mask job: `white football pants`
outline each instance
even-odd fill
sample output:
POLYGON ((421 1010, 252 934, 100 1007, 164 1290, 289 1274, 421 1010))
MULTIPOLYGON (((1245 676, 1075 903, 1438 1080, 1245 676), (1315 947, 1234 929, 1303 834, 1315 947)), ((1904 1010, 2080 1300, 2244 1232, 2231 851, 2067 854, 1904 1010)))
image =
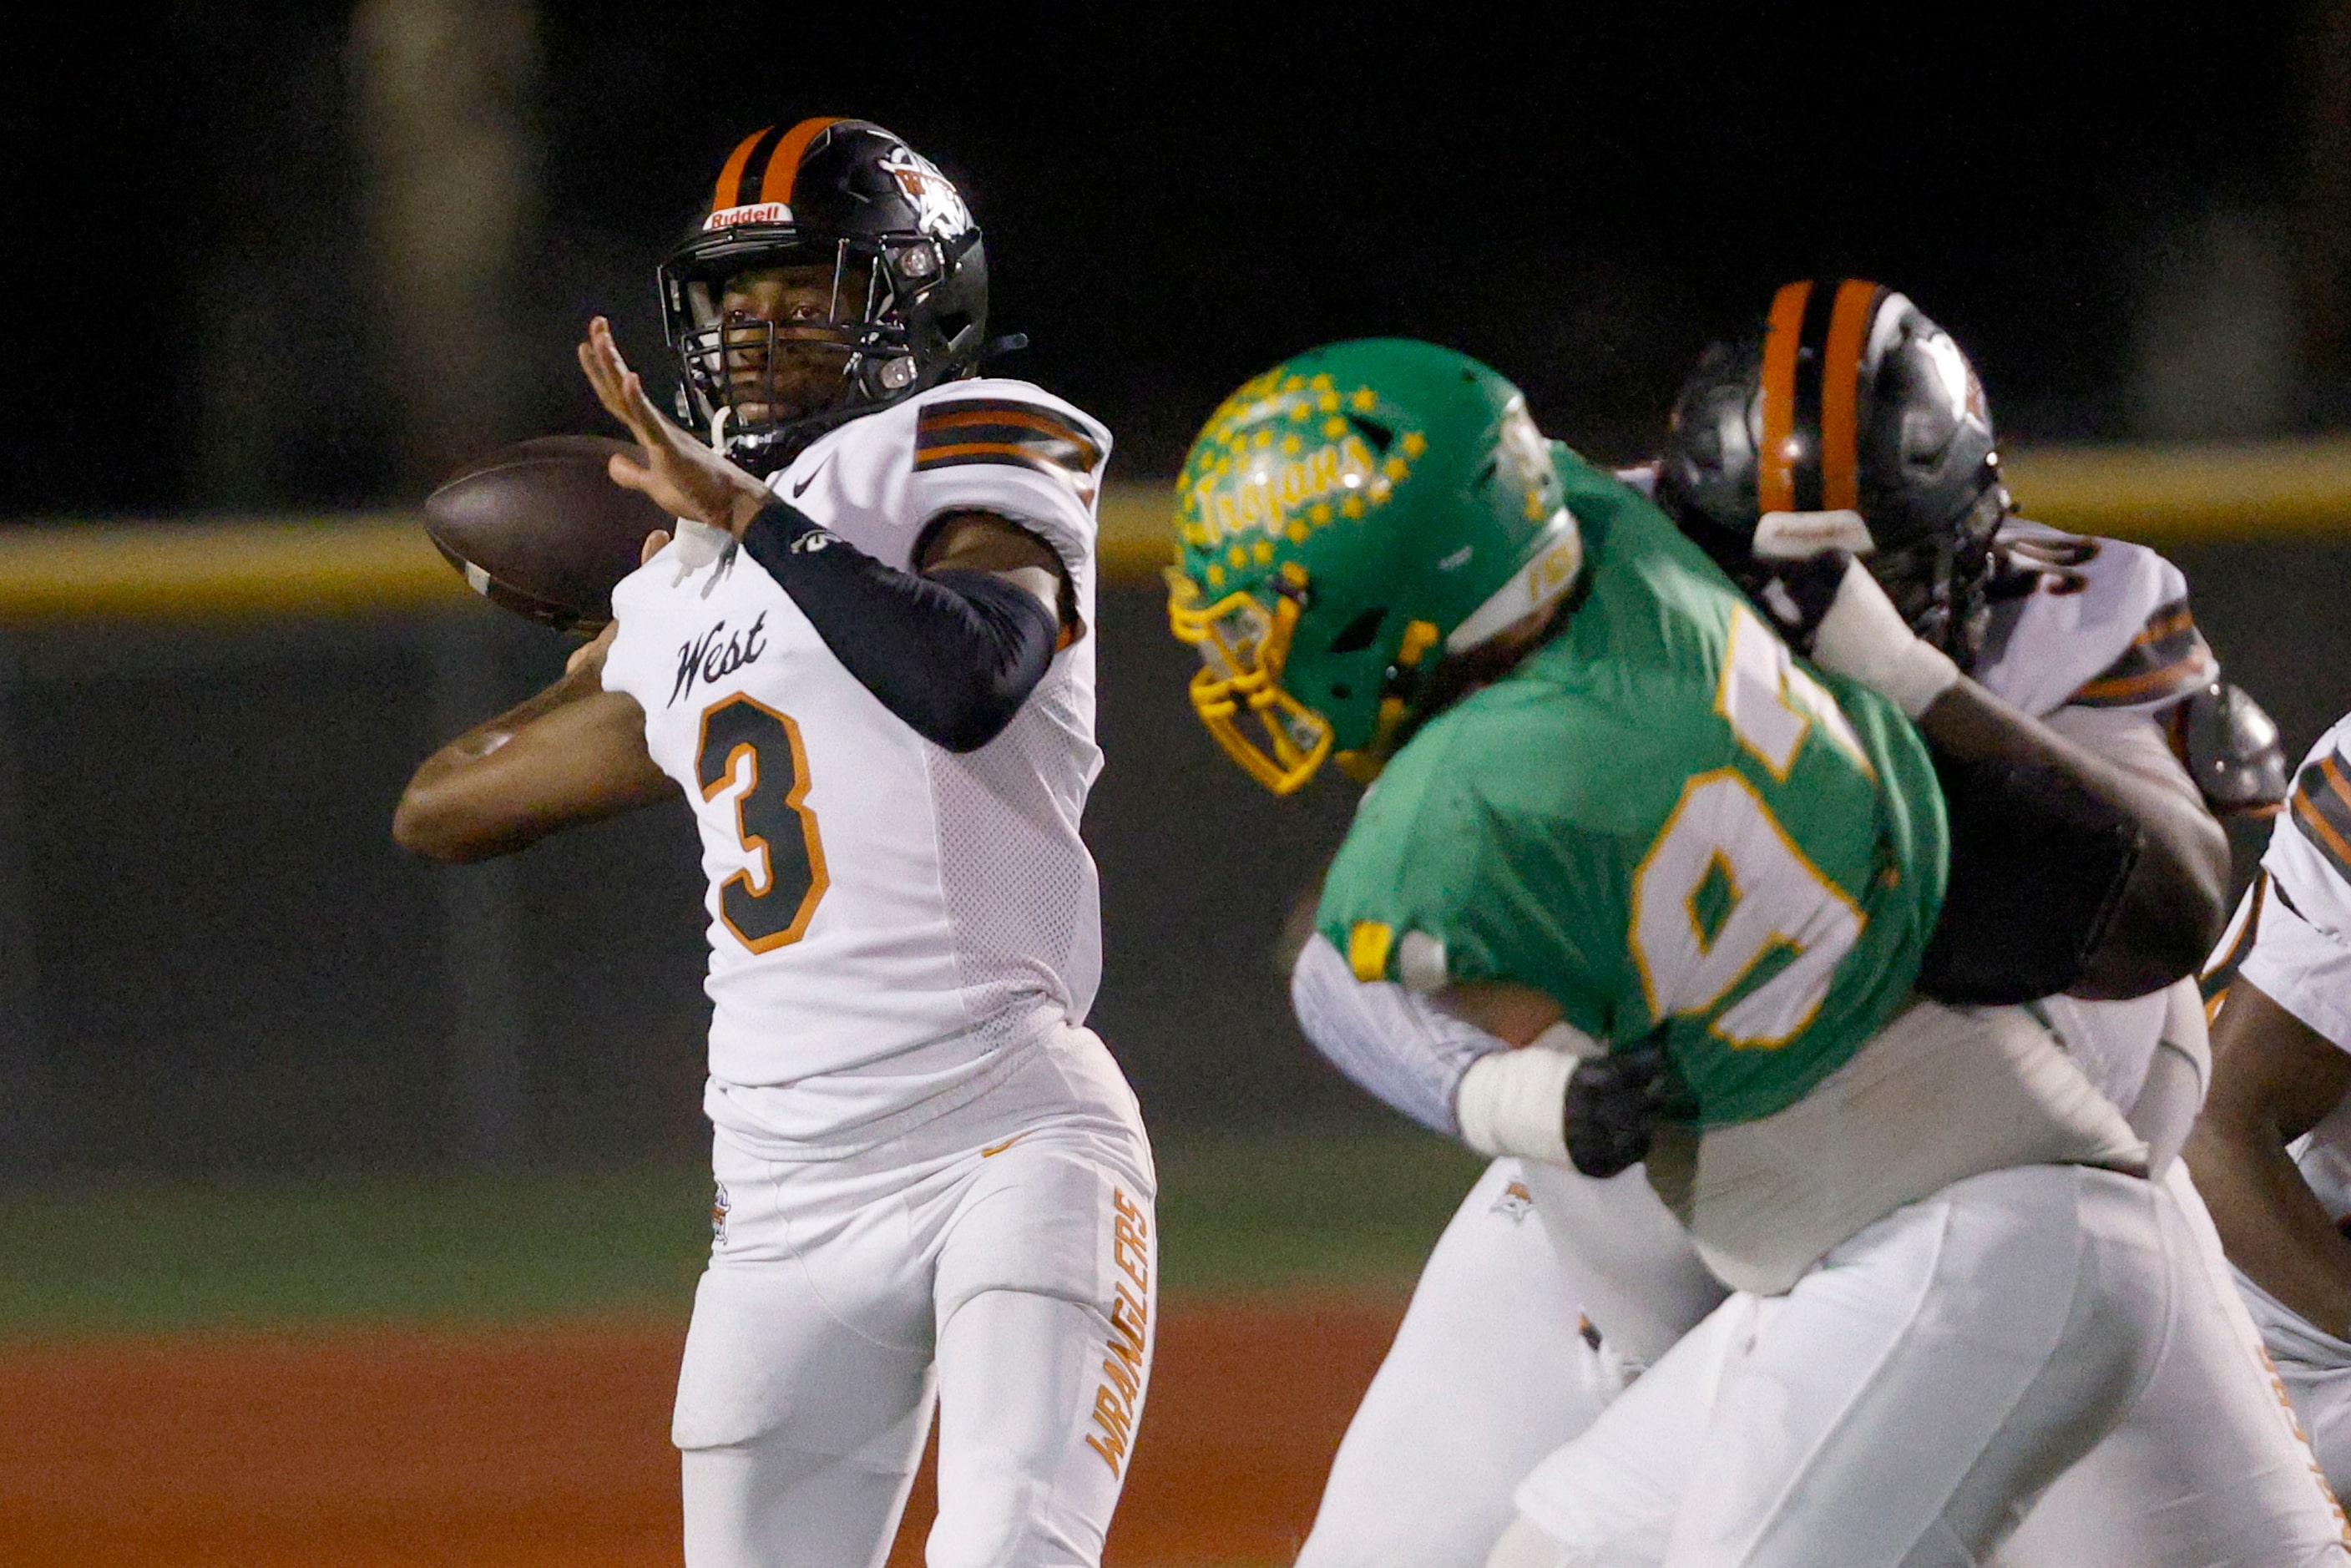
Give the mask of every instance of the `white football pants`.
POLYGON ((1615 1389, 1614 1371, 1582 1334, 1577 1306, 1562 1281, 1556 1255, 1535 1215, 1519 1160, 1493 1162, 1458 1209, 1425 1268, 1395 1339, 1348 1427, 1296 1568, 1477 1568, 1513 1513, 1512 1488, 1537 1462, 1588 1426, 1615 1389))
POLYGON ((2000 1568, 2234 1568, 2345 1560, 2328 1547, 2345 1540, 2345 1522, 2263 1354, 2257 1330, 2233 1289, 2217 1232, 2183 1163, 2173 1162, 2162 1181, 2196 1241, 2195 1256, 2220 1312, 2181 1313, 2151 1379, 2122 1423, 2093 1452, 2057 1479, 1996 1556, 2000 1568))
POLYGON ((2232 1281, 2250 1312, 2322 1469, 2339 1496, 2351 1488, 2351 1343, 2314 1325, 2268 1294, 2248 1278, 2232 1270, 2232 1281))
MULTIPOLYGON (((1494 1560, 1581 1568, 1955 1568, 1981 1562, 2042 1490, 2172 1377, 2176 1410, 2246 1410, 2242 1333, 2228 1318, 2195 1229, 2166 1191, 2137 1178, 2087 1167, 2042 1166, 1976 1176, 1864 1228, 1781 1297, 1735 1296, 1518 1490, 1522 1521, 1508 1533, 1494 1560), (1528 1540, 1530 1523, 1550 1539, 1548 1558, 1528 1540)), ((2235 1556, 2122 1558, 2276 1564, 2350 1563, 2332 1506, 2311 1502, 2306 1463, 2293 1502, 2266 1510, 2258 1538, 2234 1540, 2235 1556)), ((2195 1432, 2216 1475, 2254 1477, 2277 1498, 2297 1479, 2278 1469, 2274 1403, 2266 1416, 2199 1422, 2195 1432)))
POLYGON ((1053 1037, 980 1099, 860 1155, 820 1162, 765 1158, 723 1130, 713 1143, 725 1216, 697 1294, 682 1366, 672 1437, 682 1452, 685 1560, 691 1568, 873 1568, 890 1550, 936 1401, 940 1412, 939 1513, 926 1547, 930 1568, 1096 1568, 1142 1413, 1155 1318, 1155 1179, 1134 1098, 1098 1039, 1074 1029, 1053 1037))

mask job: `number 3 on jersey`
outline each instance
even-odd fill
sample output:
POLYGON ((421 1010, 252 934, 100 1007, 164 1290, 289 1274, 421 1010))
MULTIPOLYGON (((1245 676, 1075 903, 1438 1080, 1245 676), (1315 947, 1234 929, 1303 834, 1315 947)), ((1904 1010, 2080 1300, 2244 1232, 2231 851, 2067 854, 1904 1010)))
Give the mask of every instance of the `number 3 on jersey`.
POLYGON ((739 694, 715 705, 703 715, 696 773, 705 801, 734 789, 737 835, 752 864, 726 880, 719 890, 720 918, 750 951, 762 954, 801 939, 829 884, 815 815, 802 803, 810 784, 801 737, 794 720, 739 694))

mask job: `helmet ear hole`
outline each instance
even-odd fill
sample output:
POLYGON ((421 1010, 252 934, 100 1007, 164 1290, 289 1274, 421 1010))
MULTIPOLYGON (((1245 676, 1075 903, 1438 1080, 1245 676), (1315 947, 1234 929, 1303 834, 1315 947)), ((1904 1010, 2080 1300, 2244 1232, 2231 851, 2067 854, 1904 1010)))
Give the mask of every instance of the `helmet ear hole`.
POLYGON ((1388 425, 1356 413, 1350 413, 1345 416, 1348 423, 1371 444, 1376 455, 1384 456, 1395 439, 1395 433, 1388 425))
POLYGON ((1365 610, 1349 621, 1333 638, 1329 649, 1334 654, 1351 653, 1363 651, 1373 644, 1388 612, 1384 606, 1365 610))

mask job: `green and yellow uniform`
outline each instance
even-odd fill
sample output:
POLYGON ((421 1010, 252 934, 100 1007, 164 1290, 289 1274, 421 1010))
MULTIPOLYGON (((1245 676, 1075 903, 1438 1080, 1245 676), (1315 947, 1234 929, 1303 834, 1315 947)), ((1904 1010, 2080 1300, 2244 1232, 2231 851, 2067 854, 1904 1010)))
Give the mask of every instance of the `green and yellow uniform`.
POLYGON ((1363 977, 1420 985, 1508 980, 1555 998, 1571 1025, 1604 1042, 1634 1043, 1662 1027, 1698 1126, 1752 1121, 1795 1103, 1849 1058, 1904 1004, 1944 894, 1948 844, 1940 797, 1924 744, 1893 706, 1871 691, 1795 660, 1730 581, 1642 497, 1563 447, 1553 446, 1553 467, 1583 544, 1581 582, 1560 631, 1500 680, 1439 714, 1394 756, 1365 800, 1328 879, 1317 923, 1363 977))

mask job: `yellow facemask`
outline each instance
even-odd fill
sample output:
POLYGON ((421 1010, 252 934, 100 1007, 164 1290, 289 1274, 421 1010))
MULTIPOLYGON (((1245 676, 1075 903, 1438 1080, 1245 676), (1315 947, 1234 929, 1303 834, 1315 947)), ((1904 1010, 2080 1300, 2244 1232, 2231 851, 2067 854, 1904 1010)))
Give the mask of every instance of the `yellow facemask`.
MULTIPOLYGON (((1211 736, 1247 773, 1277 795, 1290 794, 1311 778, 1330 754, 1334 736, 1328 723, 1281 687, 1280 678, 1302 605, 1297 598, 1282 593, 1270 609, 1252 593, 1238 591, 1204 606, 1197 584, 1172 567, 1165 573, 1169 588, 1168 613, 1173 635, 1198 649, 1204 666, 1188 685, 1193 705, 1211 736), (1241 728, 1240 716, 1245 708, 1265 737, 1262 744, 1241 728)), ((1304 573, 1294 564, 1284 568, 1302 589, 1304 573)))

